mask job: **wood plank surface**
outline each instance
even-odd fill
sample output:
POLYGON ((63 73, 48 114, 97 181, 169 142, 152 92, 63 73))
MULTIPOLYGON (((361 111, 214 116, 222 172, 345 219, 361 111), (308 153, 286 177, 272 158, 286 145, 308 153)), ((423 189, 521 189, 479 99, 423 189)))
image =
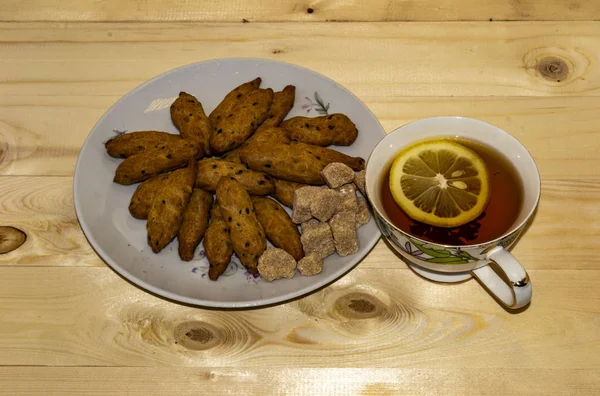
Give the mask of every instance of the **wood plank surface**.
POLYGON ((82 367, 0 367, 0 387, 11 390, 12 395, 54 395, 61 396, 67 393, 76 394, 178 395, 212 394, 217 395, 264 394, 267 387, 270 395, 334 395, 389 396, 398 395, 437 394, 479 395, 485 392, 492 394, 565 395, 589 395, 595 392, 600 381, 600 371, 591 369, 550 369, 496 368, 492 370, 484 368, 451 367, 438 369, 420 368, 383 368, 368 370, 360 368, 241 368, 207 367, 202 368, 174 367, 145 368, 82 367))
POLYGON ((598 95, 600 87, 600 70, 593 66, 599 63, 600 22, 472 23, 389 23, 303 24, 269 23, 243 24, 219 23, 194 24, 134 23, 0 23, 0 49, 3 55, 0 82, 0 96, 56 95, 76 97, 85 96, 119 96, 142 82, 173 68, 202 60, 229 57, 255 57, 277 59, 300 65, 324 74, 350 89, 361 97, 437 96, 515 96, 598 95))
MULTIPOLYGON (((460 115, 481 119, 506 130, 518 139, 530 150, 536 161, 543 178, 562 179, 600 178, 600 137, 597 120, 600 109, 600 97, 543 97, 521 98, 504 97, 496 98, 462 97, 441 98, 369 96, 358 94, 374 113, 388 132, 408 122, 422 118, 444 115, 460 115)), ((0 175, 72 175, 80 148, 95 123, 108 108, 119 98, 115 95, 107 97, 85 96, 71 97, 64 95, 41 97, 32 94, 26 95, 16 94, 0 97, 0 175)), ((163 109, 164 117, 169 117, 168 109, 163 109)))
POLYGON ((370 107, 388 131, 414 119, 437 115, 458 114, 484 119, 508 130, 532 149, 544 177, 567 178, 574 174, 584 178, 598 177, 600 138, 595 129, 598 106, 599 69, 591 66, 600 62, 600 23, 539 23, 533 24, 431 23, 399 24, 344 24, 334 28, 327 24, 260 24, 240 25, 222 24, 200 25, 178 24, 6 24, 0 24, 0 48, 3 54, 0 77, 0 174, 31 175, 71 175, 79 148, 96 121, 116 100, 138 84, 169 69, 200 60, 237 55, 278 59, 308 67, 332 78, 348 88, 370 107), (554 59, 566 74, 560 82, 549 79, 548 70, 539 68, 547 59, 554 59), (320 34, 314 35, 312 27, 316 27, 320 34), (356 51, 341 50, 347 46, 356 51))
POLYGON ((322 0, 303 2, 292 0, 255 0, 243 1, 231 0, 215 1, 135 0, 125 2, 117 0, 96 1, 54 0, 6 0, 0 10, 0 21, 127 21, 200 21, 204 22, 225 21, 305 22, 320 21, 459 21, 520 20, 524 21, 547 20, 600 20, 600 7, 597 2, 577 0, 570 1, 550 0, 543 1, 523 0, 490 2, 485 0, 465 0, 446 2, 432 0, 408 1, 378 0, 359 2, 339 0, 322 0))
POLYGON ((506 312, 473 280, 452 286, 432 283, 419 278, 409 270, 400 269, 372 270, 359 267, 334 284, 305 298, 271 308, 239 311, 204 310, 176 304, 150 295, 132 286, 108 268, 8 268, 0 268, 0 365, 71 366, 158 366, 270 368, 286 363, 296 368, 337 367, 439 369, 464 367, 474 369, 599 369, 600 321, 600 271, 533 270, 529 273, 536 289, 531 307, 517 315, 506 312))
MULTIPOLYGON (((101 266, 105 265, 89 245, 77 221, 72 198, 72 177, 13 177, 5 176, 0 178, 2 189, 0 196, 0 225, 11 225, 24 231, 28 236, 26 243, 17 250, 0 256, 0 266, 101 266)), ((600 262, 600 246, 597 242, 600 238, 600 180, 589 181, 543 180, 541 203, 534 221, 524 237, 519 242, 513 251, 527 269, 557 269, 586 270, 597 269, 600 262)), ((405 268, 404 263, 381 241, 361 264, 361 268, 384 269, 405 268)))
POLYGON ((543 395, 596 394, 600 386, 600 133, 600 2, 575 0, 453 1, 418 0, 354 2, 342 0, 280 1, 68 0, 5 0, 0 9, 0 224, 21 228, 28 237, 23 247, 0 256, 0 394, 20 395, 107 394, 272 394, 291 395, 538 394, 543 395), (234 311, 206 309, 174 303, 145 292, 116 274, 94 253, 77 222, 72 199, 73 168, 82 143, 97 120, 117 99, 148 79, 184 64, 224 57, 251 57, 275 59, 309 68, 339 82, 366 103, 388 132, 410 121, 431 116, 462 115, 481 119, 507 130, 531 151, 542 174, 542 198, 534 222, 513 251, 528 270, 535 289, 531 305, 517 314, 506 311, 473 280, 450 286, 419 278, 382 240, 353 271, 328 287, 300 299, 269 308, 234 311))

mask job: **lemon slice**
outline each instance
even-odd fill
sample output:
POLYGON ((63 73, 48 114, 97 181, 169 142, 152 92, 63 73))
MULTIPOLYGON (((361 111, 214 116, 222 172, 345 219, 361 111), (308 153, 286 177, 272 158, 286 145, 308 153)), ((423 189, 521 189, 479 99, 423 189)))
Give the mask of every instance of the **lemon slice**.
POLYGON ((456 227, 467 223, 477 218, 484 210, 489 200, 490 190, 488 172, 482 158, 472 150, 449 139, 435 139, 422 142, 409 147, 398 154, 391 167, 389 184, 395 202, 414 220, 438 227, 456 227))

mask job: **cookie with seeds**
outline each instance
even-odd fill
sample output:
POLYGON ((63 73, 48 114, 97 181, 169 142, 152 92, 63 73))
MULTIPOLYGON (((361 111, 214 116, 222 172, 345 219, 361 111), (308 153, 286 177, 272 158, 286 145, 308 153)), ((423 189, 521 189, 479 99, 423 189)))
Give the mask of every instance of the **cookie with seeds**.
POLYGON ((298 229, 282 206, 270 198, 262 197, 252 197, 252 201, 257 217, 265 231, 267 239, 276 247, 284 250, 290 254, 295 260, 300 260, 304 255, 298 229))
POLYGON ((220 121, 223 116, 229 114, 235 105, 239 103, 243 97, 253 91, 258 89, 261 83, 261 78, 256 78, 254 80, 244 83, 230 91, 210 114, 209 119, 214 129, 216 123, 220 121))
POLYGON ((170 107, 170 113, 172 121, 175 126, 179 131, 182 138, 196 141, 202 148, 202 155, 210 155, 209 138, 212 130, 212 126, 206 114, 202 105, 198 99, 192 95, 185 92, 180 92, 178 97, 170 107))
POLYGON ((347 155, 335 150, 315 145, 298 142, 292 142, 291 145, 302 148, 312 154, 318 160, 322 160, 328 164, 337 162, 342 163, 356 171, 360 171, 365 169, 365 160, 360 157, 354 157, 347 155))
POLYGON ((219 206, 217 201, 214 201, 210 213, 210 221, 203 240, 203 245, 209 264, 209 270, 208 274, 211 281, 216 281, 221 274, 225 271, 231 259, 233 252, 232 244, 229 234, 229 227, 222 217, 219 206))
POLYGON ((198 161, 198 171, 196 179, 196 186, 210 192, 215 192, 219 180, 223 177, 233 176, 251 195, 266 195, 275 192, 275 186, 273 180, 266 174, 248 169, 245 165, 214 158, 207 158, 198 161))
POLYGON ((192 194, 196 173, 196 160, 191 160, 186 168, 180 169, 171 173, 161 185, 159 190, 155 196, 149 211, 146 227, 148 244, 152 249, 154 253, 160 252, 163 248, 167 246, 176 235, 179 229, 183 219, 183 214, 192 194))
POLYGON ((182 140, 180 135, 156 131, 135 131, 137 132, 124 133, 109 140, 105 143, 105 147, 109 156, 116 158, 126 158, 139 153, 145 150, 151 149, 177 142, 182 140))
POLYGON ((324 147, 330 145, 349 146, 355 141, 358 135, 358 131, 354 123, 345 114, 335 114, 312 118, 306 117, 294 117, 284 121, 279 125, 283 128, 289 131, 290 137, 293 140, 324 147))
POLYGON ((251 136, 239 147, 226 153, 221 159, 228 160, 226 161, 241 163, 241 159, 239 157, 240 150, 245 146, 251 144, 263 144, 278 143, 289 144, 291 140, 284 129, 275 127, 269 127, 258 130, 251 136))
POLYGON ((256 90, 243 97, 239 103, 233 107, 229 113, 224 115, 216 124, 210 138, 210 148, 216 154, 221 154, 234 149, 244 143, 255 131, 258 127, 265 119, 267 115, 273 99, 273 92, 271 88, 256 90))
POLYGON ((234 177, 222 177, 217 184, 216 197, 219 204, 221 214, 229 229, 232 246, 235 253, 250 274, 257 274, 258 259, 266 249, 266 237, 262 226, 256 216, 249 194, 239 182, 234 177))
POLYGON ((292 108, 295 100, 295 86, 291 85, 288 85, 281 91, 274 92, 273 101, 266 118, 256 131, 258 132, 269 127, 277 127, 283 120, 292 108))
POLYGON ((156 193, 160 190, 161 183, 168 177, 168 174, 159 174, 139 184, 130 201, 128 208, 131 215, 137 219, 146 219, 156 193))
POLYGON ((122 161, 117 167, 113 181, 119 184, 128 185, 143 181, 151 177, 161 173, 182 167, 193 159, 198 155, 199 149, 195 142, 186 140, 180 138, 176 141, 167 143, 158 147, 145 150, 122 161))
POLYGON ((193 259, 194 253, 204 236, 208 226, 209 220, 209 213, 211 209, 213 201, 213 194, 205 191, 199 188, 194 188, 192 194, 183 214, 183 219, 177 235, 178 243, 178 251, 180 258, 184 261, 189 261, 193 259))
POLYGON ((251 144, 244 147, 240 152, 240 160, 251 169, 265 173, 275 178, 300 183, 315 185, 320 185, 325 184, 320 172, 327 164, 322 161, 317 160, 311 155, 304 150, 290 145, 279 143, 270 143, 265 145, 251 144))

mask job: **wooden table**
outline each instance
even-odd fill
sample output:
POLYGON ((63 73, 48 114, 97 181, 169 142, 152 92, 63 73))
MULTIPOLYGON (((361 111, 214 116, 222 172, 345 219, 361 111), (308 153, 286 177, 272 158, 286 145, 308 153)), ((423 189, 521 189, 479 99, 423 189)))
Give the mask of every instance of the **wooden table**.
POLYGON ((395 1, 374 0, 370 2, 265 0, 179 2, 172 0, 125 1, 3 0, 0 8, 0 224, 22 229, 29 237, 21 248, 0 256, 0 394, 150 394, 216 393, 386 395, 430 393, 449 394, 598 394, 600 383, 600 22, 600 3, 579 1, 395 1), (364 101, 389 132, 410 120, 439 115, 463 115, 483 119, 510 132, 531 150, 543 177, 543 196, 535 222, 514 250, 528 270, 534 285, 533 303, 523 312, 511 315, 490 298, 474 280, 451 286, 431 283, 417 276, 381 241, 359 266, 336 283, 305 298, 268 309, 227 312, 174 304, 149 294, 121 279, 93 252, 78 224, 72 202, 72 176, 77 154, 90 129, 110 105, 135 86, 167 70, 201 60, 232 56, 277 59, 307 67, 338 81, 364 101))

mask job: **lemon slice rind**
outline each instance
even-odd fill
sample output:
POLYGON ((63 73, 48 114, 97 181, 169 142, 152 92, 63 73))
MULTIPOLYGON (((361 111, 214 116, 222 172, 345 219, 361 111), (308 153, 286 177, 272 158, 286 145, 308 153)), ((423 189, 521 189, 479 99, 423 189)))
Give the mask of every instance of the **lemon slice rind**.
POLYGON ((396 156, 391 167, 389 184, 392 195, 397 204, 414 220, 434 226, 450 228, 465 224, 477 218, 485 209, 489 200, 490 192, 488 172, 484 161, 476 152, 450 139, 434 139, 415 144, 405 149, 396 156))

